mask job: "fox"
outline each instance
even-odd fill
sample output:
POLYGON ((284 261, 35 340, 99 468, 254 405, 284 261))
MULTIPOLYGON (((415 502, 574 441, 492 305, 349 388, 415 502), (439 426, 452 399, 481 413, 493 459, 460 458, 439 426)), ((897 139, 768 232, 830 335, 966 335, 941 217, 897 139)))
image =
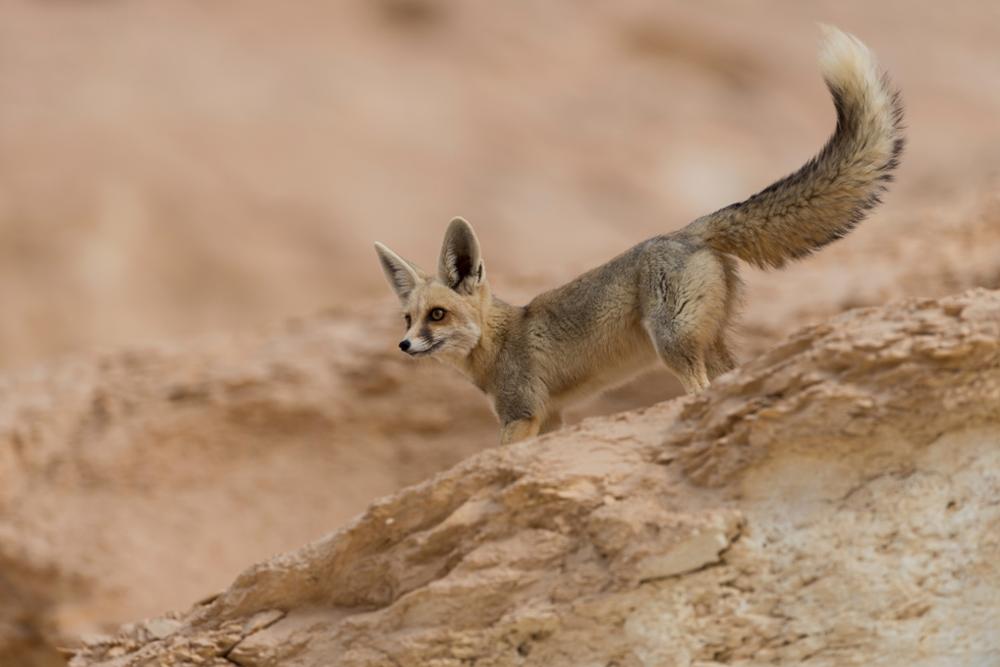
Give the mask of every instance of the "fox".
POLYGON ((494 295, 487 280, 480 245, 473 227, 463 218, 453 218, 446 230, 434 276, 377 242, 374 246, 383 271, 402 308, 406 331, 398 348, 412 357, 431 357, 454 367, 490 398, 500 425, 500 444, 511 444, 561 427, 564 408, 630 377, 660 361, 677 377, 688 395, 702 391, 716 378, 737 366, 727 338, 742 299, 737 259, 760 269, 780 269, 791 260, 800 260, 851 232, 879 204, 898 164, 904 147, 902 98, 871 52, 858 38, 832 27, 821 26, 820 70, 836 109, 836 128, 821 150, 800 168, 748 198, 696 219, 677 231, 652 237, 562 286, 540 294, 524 306, 511 305, 494 295))

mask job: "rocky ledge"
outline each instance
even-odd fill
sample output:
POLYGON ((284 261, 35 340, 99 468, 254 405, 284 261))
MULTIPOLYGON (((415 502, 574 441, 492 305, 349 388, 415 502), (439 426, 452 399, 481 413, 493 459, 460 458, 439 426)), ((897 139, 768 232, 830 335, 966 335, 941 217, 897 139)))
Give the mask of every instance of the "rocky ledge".
POLYGON ((72 660, 73 667, 150 665, 371 666, 663 665, 961 665, 1000 664, 1000 294, 979 289, 953 297, 856 310, 798 332, 781 345, 719 380, 704 394, 581 424, 517 446, 489 449, 418 485, 381 499, 341 530, 245 570, 227 590, 190 610, 123 627, 116 636, 92 638, 72 660))

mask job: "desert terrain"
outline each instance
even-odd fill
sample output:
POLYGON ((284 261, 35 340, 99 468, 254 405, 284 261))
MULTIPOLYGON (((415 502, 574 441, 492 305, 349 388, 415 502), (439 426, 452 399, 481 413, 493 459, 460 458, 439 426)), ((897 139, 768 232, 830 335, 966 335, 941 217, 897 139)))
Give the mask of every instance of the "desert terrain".
POLYGON ((1000 6, 993 2, 716 2, 507 3, 388 0, 329 3, 64 2, 0 3, 0 491, 0 666, 39 667, 73 664, 409 665, 510 664, 1000 664, 1000 646, 987 621, 997 617, 997 495, 1000 241, 1000 6), (746 307, 738 333, 741 367, 702 397, 684 399, 670 375, 655 370, 581 408, 562 432, 514 448, 496 449, 496 421, 475 389, 435 362, 406 359, 395 347, 403 324, 371 248, 376 240, 431 268, 449 217, 462 214, 477 227, 493 289, 515 303, 561 283, 641 240, 751 194, 812 156, 831 131, 835 116, 817 69, 818 20, 855 33, 873 49, 904 95, 908 146, 886 202, 848 238, 779 273, 744 269, 746 307), (872 658, 883 645, 907 659, 872 658), (458 609, 469 612, 461 627, 448 624, 458 609))

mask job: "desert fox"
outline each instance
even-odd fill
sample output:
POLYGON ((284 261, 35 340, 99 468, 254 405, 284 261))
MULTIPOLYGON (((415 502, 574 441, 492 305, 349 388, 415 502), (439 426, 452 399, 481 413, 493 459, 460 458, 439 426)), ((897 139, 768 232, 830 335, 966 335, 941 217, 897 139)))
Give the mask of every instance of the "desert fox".
POLYGON ((501 425, 501 443, 514 442, 560 426, 562 409, 568 404, 633 375, 659 358, 679 379, 689 394, 705 388, 712 379, 736 365, 725 338, 739 302, 740 282, 734 257, 761 268, 781 268, 787 260, 801 258, 849 233, 879 201, 903 148, 901 100, 865 45, 853 36, 825 26, 819 65, 837 111, 837 128, 819 153, 797 171, 747 199, 700 218, 676 232, 651 238, 561 287, 541 294, 521 308, 494 297, 487 282, 478 240, 470 224, 458 217, 447 227, 436 276, 428 274, 377 242, 376 250, 387 279, 401 301, 407 330, 399 348, 413 356, 432 356, 457 368, 491 398, 501 425))

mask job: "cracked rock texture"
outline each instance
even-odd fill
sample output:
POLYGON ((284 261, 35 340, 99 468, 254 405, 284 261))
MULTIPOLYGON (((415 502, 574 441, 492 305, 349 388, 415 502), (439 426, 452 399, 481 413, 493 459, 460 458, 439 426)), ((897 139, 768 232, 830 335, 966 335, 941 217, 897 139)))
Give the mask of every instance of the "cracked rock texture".
POLYGON ((952 297, 857 310, 801 330, 768 353, 719 380, 704 394, 613 417, 592 419, 534 441, 484 451, 433 478, 377 501, 342 530, 246 569, 225 591, 186 612, 125 627, 115 636, 91 639, 72 660, 73 667, 152 665, 343 666, 684 665, 1000 665, 1000 292, 979 290, 952 297))

